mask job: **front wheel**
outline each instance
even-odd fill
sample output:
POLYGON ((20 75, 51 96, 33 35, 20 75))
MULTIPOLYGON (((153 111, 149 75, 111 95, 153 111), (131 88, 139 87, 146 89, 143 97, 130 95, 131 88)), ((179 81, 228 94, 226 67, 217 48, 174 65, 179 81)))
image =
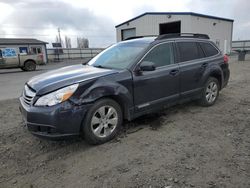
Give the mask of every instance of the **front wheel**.
POLYGON ((122 113, 122 111, 120 105, 113 100, 109 99, 102 99, 98 101, 94 103, 94 104, 87 113, 83 126, 83 133, 86 141, 91 144, 101 144, 106 142, 114 138, 118 132, 123 120, 122 113))
POLYGON ((36 63, 32 61, 28 61, 26 62, 25 63, 23 69, 23 70, 28 71, 35 71, 36 69, 36 63))
POLYGON ((216 101, 219 95, 219 83, 217 79, 213 77, 210 77, 207 81, 205 86, 202 92, 202 96, 200 100, 200 104, 203 106, 212 106, 216 101))

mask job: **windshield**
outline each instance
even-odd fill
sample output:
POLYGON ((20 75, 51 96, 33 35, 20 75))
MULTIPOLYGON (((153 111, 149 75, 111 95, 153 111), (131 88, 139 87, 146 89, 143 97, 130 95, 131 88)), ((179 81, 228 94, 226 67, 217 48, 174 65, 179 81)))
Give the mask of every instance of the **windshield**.
POLYGON ((112 46, 102 52, 92 59, 88 64, 89 65, 96 67, 104 68, 119 69, 124 69, 128 67, 133 61, 149 44, 145 43, 126 42, 124 43, 119 43, 112 46))

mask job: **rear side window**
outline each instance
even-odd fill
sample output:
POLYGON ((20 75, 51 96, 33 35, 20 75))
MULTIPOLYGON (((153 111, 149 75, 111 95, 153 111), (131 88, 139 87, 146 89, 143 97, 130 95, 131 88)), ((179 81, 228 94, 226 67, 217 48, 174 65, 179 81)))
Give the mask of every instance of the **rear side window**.
POLYGON ((183 62, 197 59, 205 57, 204 56, 204 54, 201 49, 197 44, 196 42, 178 42, 177 45, 179 50, 180 56, 180 62, 183 62))
POLYGON ((218 51, 212 44, 204 42, 200 42, 200 44, 207 57, 216 55, 217 53, 218 55, 218 51))
POLYGON ((154 63, 156 67, 160 67, 168 65, 173 63, 173 59, 172 44, 170 43, 165 43, 157 46, 150 51, 143 60, 142 65, 144 61, 154 62, 152 63, 154 63))

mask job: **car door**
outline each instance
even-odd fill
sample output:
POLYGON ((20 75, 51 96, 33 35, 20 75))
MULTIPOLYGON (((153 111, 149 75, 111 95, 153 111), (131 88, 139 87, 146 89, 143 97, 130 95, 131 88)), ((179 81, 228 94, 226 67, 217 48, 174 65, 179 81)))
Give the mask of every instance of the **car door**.
POLYGON ((186 98, 184 97, 189 97, 200 93, 202 86, 201 79, 204 72, 208 64, 207 63, 203 52, 197 42, 193 41, 181 41, 176 43, 178 51, 179 62, 180 76, 180 89, 181 97, 186 98))
POLYGON ((169 102, 173 102, 175 100, 179 97, 179 69, 178 64, 174 64, 174 53, 173 46, 172 42, 165 42, 167 43, 162 43, 155 46, 144 56, 136 68, 137 70, 133 72, 134 94, 134 102, 136 111, 144 111, 149 109, 161 107, 165 105, 169 102), (151 71, 141 71, 140 67, 147 63, 152 62, 156 66, 155 70, 151 71))

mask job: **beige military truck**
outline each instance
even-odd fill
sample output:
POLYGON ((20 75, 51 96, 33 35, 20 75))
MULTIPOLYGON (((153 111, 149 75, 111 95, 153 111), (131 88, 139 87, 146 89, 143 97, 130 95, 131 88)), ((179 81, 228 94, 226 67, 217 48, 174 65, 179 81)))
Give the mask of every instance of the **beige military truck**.
POLYGON ((35 54, 30 52, 26 53, 19 53, 18 49, 16 48, 0 48, 0 69, 13 68, 20 68, 25 71, 32 71, 36 70, 36 66, 42 64, 44 64, 43 58, 43 54, 41 53, 35 54))

